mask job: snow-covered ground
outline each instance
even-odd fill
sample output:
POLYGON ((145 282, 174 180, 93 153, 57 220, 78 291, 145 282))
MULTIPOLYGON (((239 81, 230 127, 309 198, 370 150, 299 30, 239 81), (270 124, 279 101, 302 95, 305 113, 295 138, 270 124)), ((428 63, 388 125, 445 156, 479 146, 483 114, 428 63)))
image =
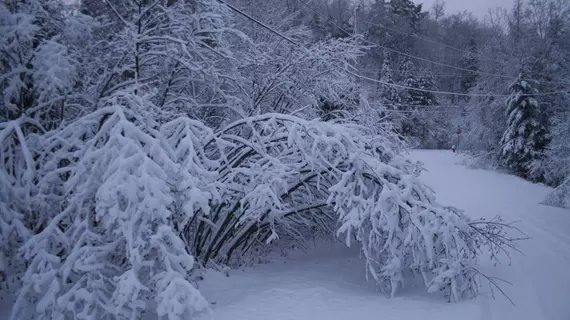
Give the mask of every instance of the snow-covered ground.
POLYGON ((522 242, 520 248, 525 255, 514 253, 511 266, 506 262, 495 267, 483 261, 480 270, 487 274, 508 280, 512 285, 501 285, 516 306, 496 292, 495 299, 482 287, 482 295, 475 299, 452 304, 448 303, 440 296, 430 296, 413 287, 400 290, 396 298, 390 299, 375 290, 375 285, 364 278, 364 261, 360 259, 358 248, 347 248, 340 244, 319 244, 315 250, 305 254, 297 253, 286 259, 276 259, 271 263, 240 271, 232 271, 229 278, 217 273, 209 273, 200 285, 200 290, 212 304, 212 313, 203 319, 228 320, 343 319, 377 319, 388 320, 429 319, 542 320, 570 320, 570 210, 548 207, 539 204, 551 189, 541 185, 532 184, 516 177, 491 171, 469 169, 459 164, 461 157, 448 151, 414 151, 411 157, 424 163, 429 172, 422 173, 423 181, 435 190, 440 203, 462 208, 472 217, 492 217, 499 214, 506 220, 521 220, 519 227, 533 239, 522 242))

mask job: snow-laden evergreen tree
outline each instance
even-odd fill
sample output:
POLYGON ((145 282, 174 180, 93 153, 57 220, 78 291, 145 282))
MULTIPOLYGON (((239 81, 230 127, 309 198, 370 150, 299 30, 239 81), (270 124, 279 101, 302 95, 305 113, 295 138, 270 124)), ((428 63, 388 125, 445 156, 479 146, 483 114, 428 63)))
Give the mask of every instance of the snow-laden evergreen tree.
POLYGON ((502 163, 514 173, 528 179, 539 180, 543 178, 541 174, 534 174, 533 169, 543 160, 545 149, 549 141, 549 136, 544 117, 544 112, 541 108, 538 99, 533 95, 538 92, 534 87, 536 84, 521 73, 515 82, 511 85, 510 90, 511 94, 507 101, 507 106, 506 113, 508 117, 507 122, 507 128, 503 135, 500 143, 501 147, 500 158, 502 163))
POLYGON ((404 68, 404 77, 403 85, 410 88, 404 90, 405 92, 403 102, 410 105, 417 106, 433 106, 437 104, 437 99, 434 93, 429 91, 436 91, 434 78, 428 70, 415 70, 412 62, 409 59, 404 68), (421 90, 413 90, 416 88, 421 90))
POLYGON ((434 78, 428 70, 421 70, 416 67, 411 59, 406 59, 402 67, 402 73, 403 77, 401 85, 408 87, 403 93, 402 102, 409 106, 430 106, 438 104, 434 93, 428 91, 436 91, 434 78), (417 88, 421 90, 413 90, 417 88))
MULTIPOLYGON (((400 71, 402 76, 401 85, 411 88, 419 88, 419 81, 417 71, 413 62, 411 59, 405 59, 401 66, 400 71)), ((407 91, 402 92, 402 102, 408 105, 412 105, 413 100, 413 96, 408 93, 408 89, 404 89, 407 91)))
POLYGON ((380 81, 383 82, 379 85, 380 93, 380 101, 385 105, 387 109, 399 109, 399 104, 401 103, 401 99, 400 94, 397 88, 389 84, 395 84, 393 77, 393 68, 392 59, 386 50, 384 53, 384 58, 381 71, 380 72, 380 81))
POLYGON ((401 129, 402 119, 406 115, 402 113, 403 109, 401 105, 402 99, 401 101, 400 91, 395 86, 396 83, 394 79, 392 58, 387 50, 384 50, 382 67, 378 76, 380 83, 378 83, 376 91, 379 91, 378 98, 381 107, 380 114, 382 118, 382 121, 391 126, 393 131, 400 133, 401 129))
POLYGON ((403 80, 402 85, 407 87, 403 92, 402 102, 404 107, 402 109, 406 111, 406 115, 401 119, 401 134, 412 139, 411 142, 417 145, 424 143, 432 145, 428 141, 434 138, 430 131, 436 128, 435 122, 424 111, 430 112, 436 109, 432 108, 437 105, 437 99, 435 95, 432 91, 436 90, 434 79, 429 71, 416 69, 412 61, 408 59, 403 66, 403 80))
POLYGON ((413 33, 418 32, 420 27, 420 22, 424 17, 424 13, 422 13, 422 4, 416 5, 412 1, 408 0, 391 0, 389 2, 392 13, 406 19, 413 33))

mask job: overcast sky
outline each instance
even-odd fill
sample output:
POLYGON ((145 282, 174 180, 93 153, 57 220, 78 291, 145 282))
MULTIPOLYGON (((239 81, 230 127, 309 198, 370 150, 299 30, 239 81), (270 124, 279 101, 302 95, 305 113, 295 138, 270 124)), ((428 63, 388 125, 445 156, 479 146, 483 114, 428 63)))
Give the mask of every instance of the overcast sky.
MULTIPOLYGON (((513 0, 444 0, 445 4, 445 14, 452 14, 457 12, 466 10, 473 13, 476 17, 480 19, 485 17, 488 12, 489 8, 494 8, 498 6, 509 8, 511 7, 513 0)), ((423 3, 424 10, 426 11, 430 10, 432 6, 437 0, 413 0, 414 2, 419 3, 423 3)))

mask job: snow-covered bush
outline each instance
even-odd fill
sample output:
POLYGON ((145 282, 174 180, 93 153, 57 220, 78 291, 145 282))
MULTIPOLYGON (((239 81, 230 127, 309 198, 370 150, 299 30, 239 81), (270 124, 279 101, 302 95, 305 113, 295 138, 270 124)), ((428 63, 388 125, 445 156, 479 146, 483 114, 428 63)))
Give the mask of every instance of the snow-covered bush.
MULTIPOLYGON (((45 209, 46 221, 42 229, 24 244, 22 251, 28 264, 22 287, 12 312, 13 320, 36 316, 43 318, 97 319, 111 314, 118 319, 140 318, 143 312, 148 311, 173 319, 184 319, 188 316, 207 309, 207 303, 189 280, 195 261, 179 235, 180 224, 191 219, 195 207, 201 208, 205 194, 195 190, 189 171, 174 161, 186 147, 180 147, 175 151, 169 147, 164 136, 151 125, 152 121, 142 116, 152 112, 144 98, 126 94, 110 98, 108 105, 45 137, 37 207, 45 209)), ((190 144, 184 132, 170 131, 170 140, 190 144)))
POLYGON ((570 122, 567 117, 567 113, 564 113, 556 119, 552 134, 552 140, 547 152, 547 161, 545 161, 545 178, 547 183, 557 188, 546 197, 544 204, 562 207, 570 207, 570 146, 568 142, 570 138, 570 122))
POLYGON ((560 184, 560 185, 550 192, 542 203, 547 205, 559 207, 564 208, 570 208, 570 176, 560 184))
POLYGON ((33 212, 31 204, 36 189, 34 183, 36 177, 34 155, 34 150, 28 143, 25 132, 43 133, 44 129, 35 121, 24 116, 15 120, 0 124, 0 250, 0 283, 5 280, 8 285, 17 282, 23 268, 22 259, 18 258, 17 251, 23 242, 29 239, 33 231, 35 213, 33 212))
MULTIPOLYGON (((496 246, 502 238, 508 247, 512 241, 472 222, 456 210, 436 204, 431 192, 418 181, 418 167, 402 158, 394 151, 391 134, 378 132, 357 125, 304 120, 291 115, 267 114, 241 119, 215 132, 198 121, 181 117, 161 125, 152 121, 160 111, 147 97, 123 91, 107 99, 100 109, 69 124, 62 129, 44 134, 40 139, 33 162, 37 171, 34 178, 35 197, 24 202, 31 208, 16 209, 43 213, 35 222, 34 236, 27 234, 20 253, 28 263, 22 287, 12 313, 13 319, 36 316, 87 319, 110 315, 118 319, 139 317, 146 311, 177 320, 206 310, 207 304, 193 284, 194 255, 201 263, 227 263, 233 255, 270 242, 281 236, 303 238, 316 229, 325 231, 334 229, 350 244, 355 234, 367 259, 368 271, 382 288, 394 294, 407 270, 423 274, 427 291, 449 289, 450 299, 455 301, 476 290, 476 258, 482 245, 496 246)), ((3 216, 4 221, 17 216, 18 210, 10 216, 3 216)), ((18 204, 2 198, 9 205, 18 204)))
POLYGON ((350 245, 353 233, 361 243, 363 253, 367 261, 367 271, 378 283, 381 289, 394 295, 398 287, 404 285, 404 272, 410 272, 422 275, 427 292, 447 290, 450 301, 457 301, 465 297, 476 295, 478 286, 477 281, 476 259, 482 248, 487 247, 493 254, 493 259, 497 258, 496 253, 507 247, 514 250, 514 240, 506 231, 512 227, 498 222, 472 221, 455 208, 442 206, 436 203, 433 193, 418 180, 418 167, 380 147, 371 144, 369 151, 350 158, 346 168, 340 173, 338 182, 331 187, 328 202, 342 223, 337 234, 344 234, 346 243, 350 245))
POLYGON ((314 227, 326 228, 335 219, 322 210, 326 205, 325 195, 330 184, 330 171, 335 169, 341 160, 338 148, 342 148, 343 142, 350 143, 353 139, 350 134, 340 132, 345 126, 316 121, 306 121, 296 117, 279 114, 266 114, 234 122, 218 132, 216 136, 230 144, 220 150, 223 161, 218 173, 217 184, 225 188, 220 191, 223 202, 213 203, 210 221, 201 221, 197 227, 195 244, 197 257, 203 257, 204 262, 218 258, 225 262, 238 250, 245 253, 256 242, 269 242, 277 238, 280 233, 300 237, 306 236, 299 231, 304 227, 309 228, 314 227))
MULTIPOLYGON (((388 134, 372 135, 370 131, 355 125, 308 121, 280 114, 268 114, 238 121, 217 133, 219 139, 232 143, 219 151, 223 154, 217 184, 225 187, 220 192, 222 202, 212 202, 211 215, 197 224, 194 243, 196 255, 205 263, 212 259, 226 263, 236 251, 243 255, 253 245, 270 242, 280 236, 306 237, 302 230, 337 228, 337 235, 344 235, 348 246, 356 234, 367 260, 368 270, 381 287, 394 294, 406 271, 417 272, 423 276, 428 292, 449 289, 450 300, 455 301, 477 292, 476 258, 483 245, 494 246, 486 237, 493 239, 483 222, 470 220, 456 209, 444 207, 436 203, 432 192, 417 179, 417 166, 406 161, 394 152, 388 134)), ((510 246, 512 240, 504 234, 506 246, 510 246)))

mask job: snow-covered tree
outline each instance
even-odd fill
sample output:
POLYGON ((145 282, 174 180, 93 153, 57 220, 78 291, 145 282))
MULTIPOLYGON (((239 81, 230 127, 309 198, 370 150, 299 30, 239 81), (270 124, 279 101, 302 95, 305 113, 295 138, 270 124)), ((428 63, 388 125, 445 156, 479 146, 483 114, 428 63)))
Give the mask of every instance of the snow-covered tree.
MULTIPOLYGON (((423 70, 422 74, 421 75, 421 88, 425 89, 426 90, 436 91, 437 89, 436 83, 433 75, 431 71, 427 70, 423 70)), ((427 92, 425 100, 426 105, 436 105, 439 103, 438 99, 434 93, 432 92, 427 92)))
POLYGON ((552 131, 552 139, 548 149, 546 152, 547 158, 545 162, 545 181, 550 184, 556 187, 545 199, 545 204, 562 207, 570 207, 570 145, 568 142, 570 138, 570 122, 567 117, 568 112, 561 112, 556 119, 552 131))
POLYGON ((401 103, 401 99, 400 94, 397 88, 389 84, 395 84, 393 77, 393 67, 392 60, 387 50, 384 53, 384 58, 381 71, 380 72, 380 81, 382 82, 379 86, 381 91, 380 94, 380 99, 381 103, 385 104, 388 109, 399 109, 398 105, 401 103))
POLYGON ((435 84, 432 74, 427 70, 421 70, 417 69, 411 59, 406 59, 406 60, 402 67, 402 72, 403 76, 402 85, 408 87, 404 92, 402 102, 409 106, 431 106, 437 104, 437 100, 434 94, 428 91, 435 91, 435 84), (413 90, 417 88, 421 90, 413 90))
POLYGON ((477 45, 474 38, 471 36, 466 52, 463 56, 461 62, 461 67, 464 69, 471 71, 472 72, 465 71, 462 76, 461 83, 461 93, 469 93, 471 90, 477 83, 478 60, 477 53, 477 45))
MULTIPOLYGON (((154 107, 144 98, 130 94, 120 94, 107 99, 107 106, 73 122, 64 129, 46 137, 43 142, 42 173, 39 178, 40 193, 34 209, 44 209, 48 215, 42 229, 25 243, 22 249, 28 263, 22 287, 12 311, 12 319, 30 318, 35 315, 50 318, 96 319, 111 315, 118 319, 140 318, 143 312, 150 312, 171 319, 185 319, 194 313, 206 311, 208 305, 189 279, 194 265, 194 259, 179 236, 181 225, 192 218, 195 210, 203 209, 209 195, 196 189, 193 181, 202 177, 193 177, 188 169, 178 164, 173 155, 193 147, 187 130, 168 130, 165 137, 155 130, 149 117, 154 107), (169 136, 177 150, 171 149, 167 142, 169 136)), ((190 129, 209 131, 202 126, 190 123, 190 129)), ((197 161, 198 155, 185 161, 197 161)))
POLYGON ((420 22, 424 17, 424 13, 422 13, 422 4, 416 5, 412 1, 408 0, 392 0, 388 2, 392 13, 404 19, 408 23, 412 33, 418 32, 420 27, 420 22))
POLYGON ((403 92, 403 96, 402 100, 403 104, 402 110, 404 110, 408 113, 402 117, 400 126, 401 134, 412 139, 412 143, 418 145, 424 144, 424 147, 439 147, 440 143, 432 143, 435 138, 431 131, 436 131, 443 127, 434 120, 430 115, 424 112, 437 111, 434 107, 437 103, 437 97, 430 91, 435 91, 435 82, 430 72, 426 70, 417 70, 412 61, 408 59, 404 64, 402 68, 404 78, 402 84, 407 87, 403 92))
POLYGON ((546 152, 548 160, 546 161, 545 176, 546 182, 554 186, 560 185, 570 174, 570 145, 567 140, 570 139, 570 122, 567 117, 568 115, 568 111, 561 111, 555 118, 553 122, 551 137, 551 142, 546 152))
POLYGON ((56 127, 71 114, 77 114, 69 104, 78 98, 77 93, 72 91, 76 82, 76 56, 73 48, 67 45, 82 32, 88 29, 81 15, 65 15, 63 4, 59 1, 30 0, 32 1, 14 1, 0 3, 0 31, 3 35, 0 39, 0 49, 3 53, 0 59, 1 68, 3 75, 0 79, 0 86, 3 110, 0 115, 6 119, 16 119, 24 113, 41 121, 46 128, 56 127))
POLYGON ((540 107, 538 100, 532 95, 538 92, 533 86, 532 80, 527 79, 522 73, 510 88, 511 95, 507 100, 507 128, 503 135, 500 143, 501 147, 500 158, 503 164, 515 173, 530 179, 542 179, 542 174, 533 172, 533 168, 540 166, 540 162, 544 157, 544 152, 549 140, 548 132, 545 125, 544 112, 540 107))
POLYGON ((364 54, 365 46, 359 44, 359 39, 348 38, 336 40, 329 40, 315 43, 302 50, 295 46, 281 47, 278 41, 264 42, 260 43, 252 54, 248 54, 244 62, 240 67, 244 72, 242 80, 244 95, 240 95, 247 115, 261 114, 269 112, 290 113, 294 112, 303 114, 308 118, 325 115, 334 109, 342 109, 344 113, 353 111, 359 104, 361 91, 355 82, 355 76, 356 70, 354 66, 356 59, 364 54))
POLYGON ((97 34, 95 50, 98 54, 97 60, 92 62, 98 67, 94 70, 98 75, 89 89, 89 93, 94 101, 111 95, 115 92, 136 84, 141 92, 152 93, 154 103, 172 115, 188 115, 194 118, 209 119, 215 123, 219 121, 220 114, 239 109, 240 102, 230 93, 234 85, 232 73, 232 57, 227 38, 231 36, 243 37, 241 33, 229 26, 229 13, 227 8, 219 2, 210 0, 201 0, 189 5, 182 1, 132 1, 108 1, 105 10, 85 10, 93 13, 106 27, 113 26, 109 32, 97 34))
POLYGON ((475 264, 479 245, 490 246, 493 253, 501 249, 485 238, 492 232, 501 232, 500 224, 486 224, 481 221, 471 221, 455 209, 442 207, 436 203, 431 192, 416 179, 417 167, 394 154, 387 136, 369 135, 364 128, 346 125, 305 121, 295 117, 276 114, 269 114, 235 122, 217 134, 222 139, 233 142, 226 150, 218 184, 235 186, 224 190, 220 199, 226 199, 211 210, 213 214, 197 220, 196 251, 206 262, 210 259, 226 261, 239 251, 241 256, 253 246, 270 242, 284 235, 303 238, 303 230, 329 225, 339 218, 342 223, 337 233, 350 245, 354 234, 361 243, 370 272, 380 287, 394 294, 401 283, 403 273, 409 271, 423 275, 427 291, 449 290, 450 300, 455 301, 477 291, 475 264), (252 139, 246 142, 239 132, 251 132, 252 139), (441 228, 432 228, 428 225, 437 225, 441 228))
POLYGON ((320 40, 343 38, 348 37, 352 34, 354 29, 352 7, 354 4, 344 0, 320 0, 315 2, 315 4, 310 4, 319 14, 316 13, 311 15, 312 19, 309 21, 309 25, 313 30, 315 37, 320 40))

